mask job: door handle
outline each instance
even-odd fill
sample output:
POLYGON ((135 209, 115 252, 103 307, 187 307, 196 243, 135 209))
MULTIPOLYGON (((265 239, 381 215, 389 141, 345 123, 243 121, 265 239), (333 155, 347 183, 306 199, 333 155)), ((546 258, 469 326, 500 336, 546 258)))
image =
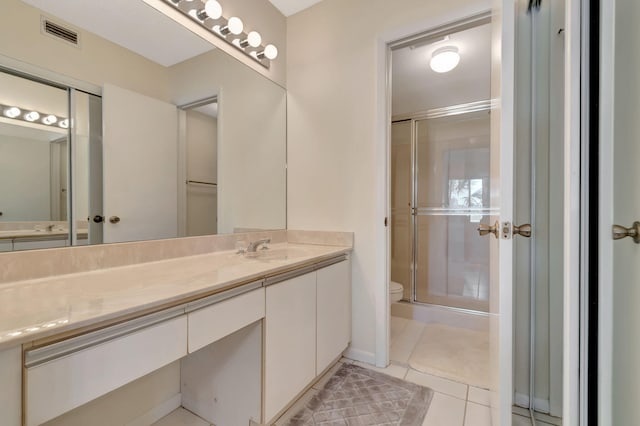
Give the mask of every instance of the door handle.
POLYGON ((100 215, 95 215, 93 218, 93 222, 97 223, 101 223, 104 222, 104 217, 100 215))
POLYGON ((490 233, 494 235, 496 239, 500 237, 498 236, 499 232, 500 224, 497 220, 493 226, 485 224, 480 223, 477 229, 479 233, 480 236, 484 236, 490 233))
POLYGON ((115 224, 119 223, 120 222, 120 218, 117 216, 111 216, 109 219, 110 223, 115 224))
POLYGON ((519 235, 523 237, 530 238, 532 232, 532 228, 530 224, 524 224, 519 226, 513 225, 512 230, 513 235, 519 235))
POLYGON ((612 225, 612 236, 614 240, 618 240, 627 237, 631 237, 636 244, 640 244, 640 222, 636 221, 630 228, 626 228, 622 226, 618 225, 612 225))

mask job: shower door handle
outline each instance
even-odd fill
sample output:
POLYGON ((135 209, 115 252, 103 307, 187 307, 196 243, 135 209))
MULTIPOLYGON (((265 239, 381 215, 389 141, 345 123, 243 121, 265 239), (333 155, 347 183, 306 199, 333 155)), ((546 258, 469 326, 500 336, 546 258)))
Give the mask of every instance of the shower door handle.
POLYGON ((612 225, 612 236, 614 240, 618 240, 627 237, 631 237, 636 244, 640 244, 640 222, 636 221, 630 228, 626 228, 622 226, 618 225, 612 225))
POLYGON ((530 224, 524 224, 519 226, 513 225, 512 230, 513 235, 519 235, 523 237, 530 238, 532 233, 532 228, 530 224))
POLYGON ((484 236, 490 233, 491 233, 496 237, 494 238, 499 238, 498 234, 499 232, 500 225, 498 221, 497 220, 493 226, 481 223, 477 229, 479 233, 480 236, 484 236))

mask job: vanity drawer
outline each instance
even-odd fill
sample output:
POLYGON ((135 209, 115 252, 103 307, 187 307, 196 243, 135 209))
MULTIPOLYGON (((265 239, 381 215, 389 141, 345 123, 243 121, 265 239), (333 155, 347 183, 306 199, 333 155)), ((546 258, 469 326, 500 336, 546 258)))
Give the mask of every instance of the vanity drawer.
POLYGON ((211 297, 207 306, 207 300, 199 301, 193 308, 198 309, 188 313, 188 353, 194 352, 264 317, 265 313, 265 290, 262 286, 262 281, 253 284, 249 284, 239 289, 240 294, 216 295, 211 297), (215 299, 220 297, 227 298, 221 301, 215 299))
POLYGON ((167 319, 155 317, 150 319, 154 324, 145 326, 143 322, 136 320, 129 323, 76 338, 57 344, 27 352, 25 358, 26 367, 25 380, 25 425, 32 426, 41 424, 183 357, 187 355, 187 319, 184 314, 177 316, 173 312, 173 318, 167 319))

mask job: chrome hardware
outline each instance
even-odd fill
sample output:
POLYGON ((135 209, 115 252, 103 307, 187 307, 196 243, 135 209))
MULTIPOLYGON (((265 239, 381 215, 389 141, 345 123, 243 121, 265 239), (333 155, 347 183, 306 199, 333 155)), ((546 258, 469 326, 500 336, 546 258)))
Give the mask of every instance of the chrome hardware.
POLYGON ((477 229, 479 233, 480 236, 484 236, 490 233, 491 233, 496 237, 494 238, 499 238, 499 231, 500 225, 498 221, 497 220, 493 226, 481 223, 477 229))
POLYGON ((627 237, 631 237, 636 244, 640 244, 640 222, 636 221, 630 228, 626 228, 622 226, 618 225, 612 225, 612 236, 614 240, 618 240, 627 237))
POLYGON ((113 224, 116 224, 120 222, 120 218, 117 216, 112 216, 109 218, 109 222, 113 224))
POLYGON ((93 217, 93 221, 96 223, 100 223, 104 222, 104 217, 100 215, 96 215, 93 217))
POLYGON ((530 224, 524 224, 519 226, 513 225, 512 230, 513 228, 513 235, 519 235, 523 237, 530 238, 532 232, 532 228, 530 224))
MULTIPOLYGON (((255 253, 257 249, 260 245, 265 245, 270 243, 271 242, 271 238, 268 238, 264 239, 258 240, 254 242, 250 242, 246 250, 247 253, 255 253)), ((267 248, 266 245, 263 249, 267 248)))

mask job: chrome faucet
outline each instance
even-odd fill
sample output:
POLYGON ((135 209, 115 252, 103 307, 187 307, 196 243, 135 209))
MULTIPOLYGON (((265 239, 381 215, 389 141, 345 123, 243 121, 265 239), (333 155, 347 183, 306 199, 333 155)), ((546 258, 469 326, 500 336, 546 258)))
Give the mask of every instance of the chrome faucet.
POLYGON ((267 244, 271 243, 271 238, 265 238, 267 239, 262 239, 252 242, 250 242, 248 246, 246 251, 249 253, 255 253, 257 249, 260 245, 267 244))

